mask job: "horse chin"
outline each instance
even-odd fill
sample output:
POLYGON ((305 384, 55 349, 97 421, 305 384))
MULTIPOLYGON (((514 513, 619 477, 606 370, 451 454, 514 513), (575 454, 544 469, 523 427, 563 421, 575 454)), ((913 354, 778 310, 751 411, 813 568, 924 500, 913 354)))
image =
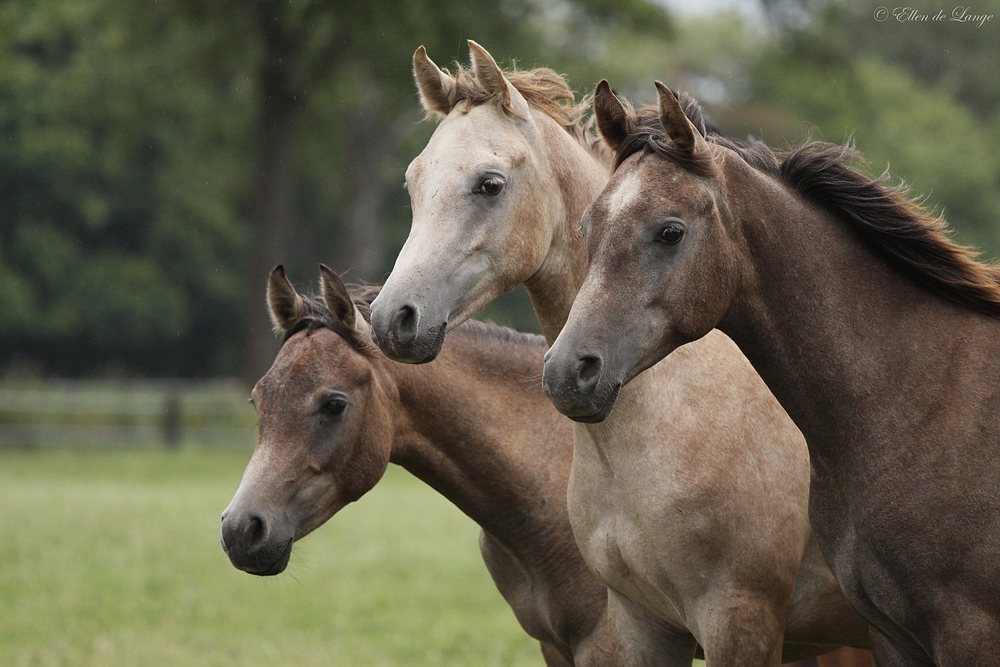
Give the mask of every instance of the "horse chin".
POLYGON ((277 575, 281 573, 287 568, 292 550, 294 540, 289 537, 284 548, 280 554, 277 560, 270 565, 262 569, 239 568, 252 575, 265 577, 277 575))
POLYGON ((397 340, 390 339, 385 342, 376 337, 373 330, 372 337, 374 341, 388 358, 396 362, 412 364, 424 364, 435 360, 439 355, 443 346, 448 327, 446 322, 436 326, 437 330, 429 342, 423 342, 428 339, 416 339, 409 343, 403 343, 397 340))
POLYGON ((615 385, 607 398, 599 410, 591 414, 586 414, 566 415, 573 421, 586 424, 599 423, 605 421, 612 413, 616 403, 622 384, 620 383, 615 385))

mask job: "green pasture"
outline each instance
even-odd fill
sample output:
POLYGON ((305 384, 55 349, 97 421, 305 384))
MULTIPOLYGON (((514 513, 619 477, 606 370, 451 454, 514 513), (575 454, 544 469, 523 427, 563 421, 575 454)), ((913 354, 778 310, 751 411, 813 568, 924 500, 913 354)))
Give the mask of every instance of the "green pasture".
POLYGON ((286 666, 543 665, 536 643, 522 632, 493 585, 477 552, 478 528, 442 497, 394 466, 377 488, 296 546, 288 572, 265 580, 234 570, 219 545, 219 517, 239 483, 249 452, 184 449, 177 451, 0 449, 0 665, 15 666, 286 666))

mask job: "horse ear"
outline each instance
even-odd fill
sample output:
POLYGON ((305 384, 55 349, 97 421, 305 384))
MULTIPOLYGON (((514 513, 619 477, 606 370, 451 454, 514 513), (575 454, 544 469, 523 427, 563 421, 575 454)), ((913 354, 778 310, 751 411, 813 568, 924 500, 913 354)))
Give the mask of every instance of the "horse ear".
POLYGON ((354 329, 360 320, 356 308, 347 288, 338 275, 322 262, 319 266, 324 299, 328 308, 336 318, 350 329, 354 329))
POLYGON ((478 82, 488 93, 499 98, 505 108, 517 117, 527 120, 531 118, 529 105, 523 96, 507 79, 491 55, 481 46, 472 40, 468 40, 473 71, 478 82))
POLYGON ((267 299, 272 323, 276 334, 284 333, 305 314, 305 307, 303 301, 287 278, 282 265, 277 265, 272 271, 269 277, 267 289, 267 299))
POLYGON ((413 58, 413 69, 422 105, 427 113, 438 113, 446 115, 450 112, 453 106, 451 96, 455 83, 454 79, 439 68, 428 57, 424 46, 420 46, 415 52, 413 58))
POLYGON ((607 80, 601 80, 597 86, 593 97, 594 111, 598 128, 601 136, 612 150, 617 152, 633 128, 633 122, 623 104, 612 90, 607 80))
POLYGON ((659 112, 661 125, 664 131, 676 147, 684 152, 692 154, 700 152, 706 147, 703 136, 694 126, 683 112, 678 96, 660 81, 655 81, 659 99, 659 112))

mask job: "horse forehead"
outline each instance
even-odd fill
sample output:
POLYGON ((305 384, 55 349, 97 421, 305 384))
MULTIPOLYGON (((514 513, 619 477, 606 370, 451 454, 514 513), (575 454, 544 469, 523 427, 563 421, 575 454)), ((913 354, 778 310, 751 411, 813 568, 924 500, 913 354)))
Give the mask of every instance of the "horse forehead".
POLYGON ((329 329, 320 328, 311 332, 304 330, 291 337, 283 346, 270 372, 262 379, 260 389, 286 395, 308 393, 330 382, 351 383, 362 378, 364 361, 348 342, 329 329))
POLYGON ((639 174, 634 171, 629 171, 616 180, 609 188, 604 198, 604 206, 606 217, 609 221, 613 221, 640 198, 643 190, 642 180, 639 174))
POLYGON ((423 150, 410 165, 411 175, 415 177, 424 169, 452 165, 460 167, 469 163, 494 159, 516 159, 525 147, 526 141, 513 122, 498 111, 494 104, 482 104, 465 113, 454 111, 440 123, 423 150))

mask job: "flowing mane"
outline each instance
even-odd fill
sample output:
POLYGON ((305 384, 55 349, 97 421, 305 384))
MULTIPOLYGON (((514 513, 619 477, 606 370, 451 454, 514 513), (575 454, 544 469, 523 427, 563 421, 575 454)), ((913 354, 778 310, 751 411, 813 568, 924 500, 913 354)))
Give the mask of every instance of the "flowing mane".
MULTIPOLYGON (((378 353, 378 349, 371 340, 358 336, 356 331, 347 327, 333 315, 321 295, 301 295, 305 310, 305 314, 289 326, 282 334, 281 342, 283 346, 293 335, 305 329, 309 334, 318 329, 323 328, 331 330, 364 354, 371 355, 378 353)), ((534 334, 526 333, 492 323, 475 320, 469 320, 456 328, 455 332, 472 336, 485 341, 547 347, 544 337, 534 334)), ((351 285, 348 289, 355 306, 366 322, 370 322, 372 301, 377 297, 381 289, 381 285, 351 285)))
MULTIPOLYGON (((602 158, 606 157, 606 146, 593 129, 593 119, 589 112, 592 106, 590 96, 586 96, 579 102, 563 76, 548 68, 537 68, 530 70, 504 70, 503 75, 525 99, 531 107, 544 113, 567 131, 572 137, 597 156, 602 158)), ((460 64, 456 64, 456 70, 453 76, 455 84, 449 94, 449 99, 455 105, 465 101, 470 107, 498 101, 496 96, 484 88, 478 81, 473 71, 460 64)))
POLYGON ((888 170, 875 178, 867 177, 847 165, 860 154, 851 143, 841 146, 820 142, 809 142, 791 151, 781 163, 780 176, 785 183, 840 219, 849 222, 869 244, 898 268, 931 290, 949 299, 989 315, 1000 315, 1000 268, 978 261, 978 252, 954 242, 943 218, 929 214, 919 202, 909 197, 905 185, 887 186, 888 170))
MULTIPOLYGON (((888 170, 877 177, 869 177, 852 168, 851 163, 862 159, 852 142, 843 146, 810 140, 787 153, 781 162, 763 142, 740 143, 706 130, 700 105, 684 92, 680 94, 682 110, 698 131, 712 144, 732 151, 752 167, 778 180, 839 219, 850 224, 870 247, 903 273, 943 297, 986 314, 1000 316, 1000 267, 979 261, 977 251, 954 242, 943 218, 930 214, 920 202, 910 197, 905 185, 887 186, 888 170)), ((697 156, 693 159, 680 153, 665 136, 655 107, 646 107, 636 112, 626 107, 632 129, 615 155, 615 169, 631 155, 641 151, 654 153, 699 176, 712 177, 718 168, 711 156, 697 156)))

